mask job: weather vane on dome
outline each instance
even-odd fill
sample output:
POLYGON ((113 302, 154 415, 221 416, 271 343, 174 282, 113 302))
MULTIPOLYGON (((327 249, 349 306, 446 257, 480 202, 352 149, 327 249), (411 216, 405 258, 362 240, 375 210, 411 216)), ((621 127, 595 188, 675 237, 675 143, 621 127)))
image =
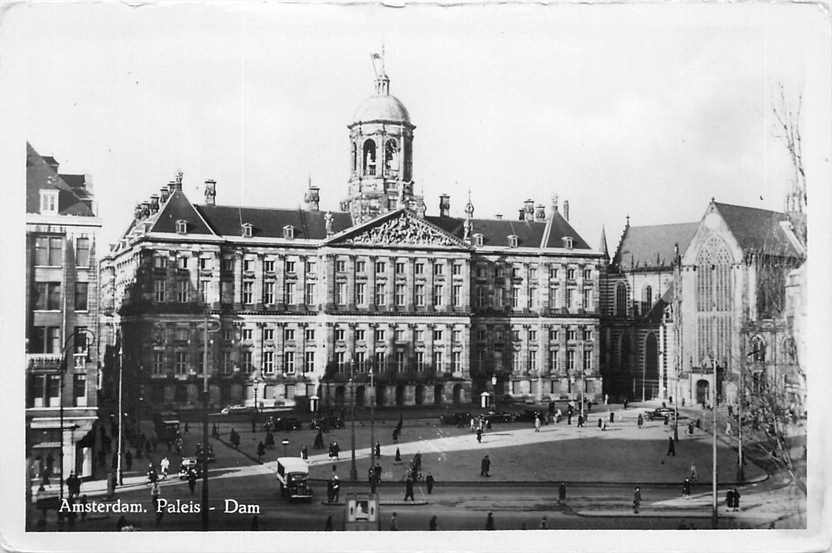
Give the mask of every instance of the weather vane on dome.
POLYGON ((371 53, 371 60, 376 77, 380 77, 385 75, 385 47, 382 41, 380 53, 376 52, 371 53), (380 70, 376 64, 376 60, 380 60, 380 70))

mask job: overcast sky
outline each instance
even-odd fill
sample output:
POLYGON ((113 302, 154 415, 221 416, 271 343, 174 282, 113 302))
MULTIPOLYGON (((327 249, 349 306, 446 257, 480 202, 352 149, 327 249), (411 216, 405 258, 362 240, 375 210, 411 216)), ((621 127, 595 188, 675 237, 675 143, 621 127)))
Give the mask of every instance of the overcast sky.
POLYGON ((24 126, 28 139, 41 154, 52 154, 62 163, 60 171, 92 174, 107 243, 115 240, 128 224, 134 204, 157 192, 181 167, 190 199, 202 203, 201 181, 216 178, 219 204, 284 207, 300 206, 308 177, 321 188, 323 209, 335 209, 345 193, 348 170, 347 126, 357 105, 373 91, 370 53, 385 43, 392 93, 406 105, 415 124, 414 179, 425 194, 429 213, 437 213, 439 193, 451 193, 452 213, 460 215, 470 187, 478 218, 501 212, 514 219, 525 197, 550 205, 553 192, 571 203, 572 224, 594 248, 604 223, 612 250, 628 213, 635 225, 699 220, 709 199, 780 210, 789 184, 789 167, 770 112, 779 81, 791 98, 803 93, 806 142, 829 149, 828 127, 812 135, 811 120, 828 121, 829 60, 822 16, 812 6, 598 6, 408 7, 404 9, 332 6, 179 6, 129 8, 122 5, 64 6, 29 4, 6 13, 5 40, 25 45, 25 60, 13 65, 26 90, 24 126))

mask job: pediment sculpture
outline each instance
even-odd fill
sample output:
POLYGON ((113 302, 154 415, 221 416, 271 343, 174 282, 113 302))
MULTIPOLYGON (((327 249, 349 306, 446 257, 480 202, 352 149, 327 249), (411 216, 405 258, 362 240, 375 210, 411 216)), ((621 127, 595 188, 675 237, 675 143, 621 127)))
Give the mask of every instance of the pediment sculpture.
POLYGON ((347 243, 358 245, 417 245, 440 246, 459 246, 456 241, 426 224, 408 216, 399 216, 372 227, 346 240, 347 243))

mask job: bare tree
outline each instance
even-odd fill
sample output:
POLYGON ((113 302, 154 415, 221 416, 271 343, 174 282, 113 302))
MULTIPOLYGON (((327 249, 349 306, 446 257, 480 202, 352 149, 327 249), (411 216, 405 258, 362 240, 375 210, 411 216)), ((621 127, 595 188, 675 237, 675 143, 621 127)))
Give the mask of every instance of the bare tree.
POLYGON ((800 128, 800 123, 802 104, 802 94, 798 95, 797 100, 791 103, 787 99, 783 83, 778 83, 778 98, 772 109, 777 126, 778 137, 783 141, 787 151, 793 172, 791 193, 787 195, 786 206, 786 211, 795 214, 802 214, 798 221, 793 220, 797 235, 805 245, 807 234, 805 217, 807 205, 807 184, 805 168, 802 150, 802 138, 800 128))

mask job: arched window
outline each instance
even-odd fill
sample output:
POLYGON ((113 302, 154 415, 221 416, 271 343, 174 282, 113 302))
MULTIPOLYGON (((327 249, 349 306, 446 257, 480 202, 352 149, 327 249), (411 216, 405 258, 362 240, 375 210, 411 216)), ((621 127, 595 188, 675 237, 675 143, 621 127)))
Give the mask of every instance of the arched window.
POLYGON ((651 308, 652 304, 652 286, 648 285, 644 287, 642 294, 642 300, 645 305, 645 314, 651 308))
POLYGON ((354 174, 357 170, 358 163, 357 154, 357 146, 354 142, 352 143, 351 154, 352 171, 354 174))
POLYGON ((759 336, 755 336, 751 342, 751 352, 749 352, 754 362, 759 362, 764 363, 766 359, 766 346, 764 340, 759 336))
POLYGON ((616 287, 615 300, 615 316, 626 316, 627 294, 626 287, 624 283, 619 282, 616 287))
POLYGON ((363 174, 373 176, 376 174, 376 143, 371 139, 369 139, 364 142, 363 149, 363 174))
POLYGON ((388 174, 397 173, 399 164, 398 157, 398 145, 396 139, 389 139, 385 144, 385 154, 384 161, 385 173, 388 174))

